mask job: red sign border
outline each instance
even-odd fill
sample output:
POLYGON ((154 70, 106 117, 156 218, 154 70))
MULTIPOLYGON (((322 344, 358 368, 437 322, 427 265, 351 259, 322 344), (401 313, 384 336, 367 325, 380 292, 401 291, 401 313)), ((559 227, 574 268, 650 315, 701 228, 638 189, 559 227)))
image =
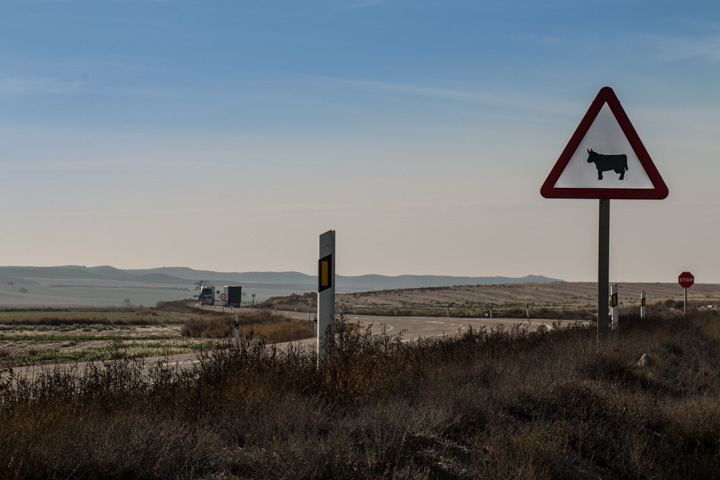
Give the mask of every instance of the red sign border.
POLYGON ((667 197, 669 192, 667 187, 659 173, 612 89, 606 86, 600 90, 542 186, 540 191, 542 196, 546 198, 614 199, 663 199, 667 197), (653 185, 653 189, 584 188, 555 188, 554 186, 561 175, 605 103, 607 103, 653 185))

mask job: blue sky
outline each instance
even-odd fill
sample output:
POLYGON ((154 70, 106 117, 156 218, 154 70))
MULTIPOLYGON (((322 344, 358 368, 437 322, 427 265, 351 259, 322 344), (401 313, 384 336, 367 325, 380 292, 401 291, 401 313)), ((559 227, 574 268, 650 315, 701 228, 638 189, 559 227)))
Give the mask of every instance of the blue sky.
POLYGON ((544 200, 538 191, 599 89, 611 85, 671 192, 665 201, 611 201, 611 280, 674 282, 681 271, 692 270, 698 282, 720 282, 718 164, 720 149, 720 4, 714 1, 181 1, 4 1, 0 2, 0 191, 3 233, 2 265, 108 264, 121 268, 180 266, 227 271, 295 270, 312 273, 316 270, 318 235, 331 228, 337 231, 337 272, 343 274, 545 275, 568 280, 593 281, 597 275, 597 200, 544 200))

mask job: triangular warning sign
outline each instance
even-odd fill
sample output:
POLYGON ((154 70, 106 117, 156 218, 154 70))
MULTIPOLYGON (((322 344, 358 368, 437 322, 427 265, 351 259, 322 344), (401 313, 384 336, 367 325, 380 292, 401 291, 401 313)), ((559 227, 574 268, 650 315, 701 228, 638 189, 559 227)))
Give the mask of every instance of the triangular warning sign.
POLYGON ((608 86, 601 89, 582 120, 541 188, 542 196, 548 198, 627 199, 662 199, 668 196, 668 189, 656 168, 612 89, 608 86))

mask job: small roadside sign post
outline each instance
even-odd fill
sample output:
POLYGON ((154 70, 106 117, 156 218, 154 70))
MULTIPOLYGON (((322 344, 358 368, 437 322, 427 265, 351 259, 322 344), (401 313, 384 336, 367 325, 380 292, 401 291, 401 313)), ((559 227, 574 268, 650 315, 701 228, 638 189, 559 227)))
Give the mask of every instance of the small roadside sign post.
POLYGON ((611 287, 611 297, 612 327, 613 331, 617 331, 619 324, 619 317, 618 294, 618 285, 614 283, 611 287))
POLYGON ((330 230, 319 236, 318 289, 317 338, 317 346, 318 362, 322 363, 331 353, 333 347, 335 331, 334 327, 335 319, 335 230, 330 230))
POLYGON ((681 273, 678 278, 678 282, 680 286, 684 289, 684 309, 683 313, 685 314, 687 313, 688 295, 688 290, 694 283, 694 277, 691 273, 686 271, 681 273))
POLYGON ((610 199, 665 199, 668 194, 668 189, 611 87, 602 87, 560 156, 541 188, 541 195, 546 198, 599 199, 598 294, 597 338, 599 344, 606 344, 609 330, 608 312, 610 199))
POLYGON ((646 292, 642 290, 641 295, 641 302, 640 315, 641 319, 645 319, 646 315, 646 292))

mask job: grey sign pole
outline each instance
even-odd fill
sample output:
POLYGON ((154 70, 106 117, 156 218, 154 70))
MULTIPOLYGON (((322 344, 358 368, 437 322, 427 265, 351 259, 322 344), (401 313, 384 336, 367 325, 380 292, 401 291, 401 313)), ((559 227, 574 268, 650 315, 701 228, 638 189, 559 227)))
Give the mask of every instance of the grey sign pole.
POLYGON ((317 339, 317 347, 318 361, 322 363, 332 351, 335 332, 334 328, 335 318, 335 231, 331 230, 320 235, 319 244, 318 287, 317 339))
POLYGON ((604 345, 607 341, 609 330, 608 306, 609 292, 609 231, 610 209, 610 199, 599 199, 599 252, 598 275, 598 304, 597 327, 597 336, 598 344, 604 345))

